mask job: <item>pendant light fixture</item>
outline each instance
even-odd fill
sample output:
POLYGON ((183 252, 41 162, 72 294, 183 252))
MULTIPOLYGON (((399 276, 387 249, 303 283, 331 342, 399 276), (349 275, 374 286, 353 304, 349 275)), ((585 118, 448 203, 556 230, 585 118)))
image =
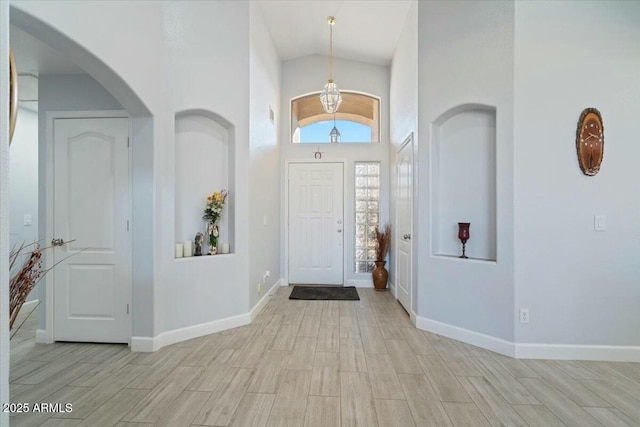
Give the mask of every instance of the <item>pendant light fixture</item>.
POLYGON ((328 114, 332 114, 338 111, 338 109, 342 101, 342 98, 339 90, 332 78, 332 31, 336 21, 335 17, 329 16, 327 20, 329 25, 330 33, 329 65, 329 81, 326 83, 320 96, 321 103, 325 112, 328 114))
POLYGON ((330 142, 333 143, 339 143, 340 141, 341 134, 340 133, 336 126, 335 116, 335 112, 334 114, 334 126, 330 133, 330 142))

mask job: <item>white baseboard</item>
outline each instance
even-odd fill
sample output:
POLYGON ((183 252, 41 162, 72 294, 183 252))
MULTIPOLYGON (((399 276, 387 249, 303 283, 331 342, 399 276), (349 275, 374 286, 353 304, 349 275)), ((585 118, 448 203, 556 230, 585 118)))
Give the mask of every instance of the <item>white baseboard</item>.
POLYGON ((31 311, 39 304, 39 300, 37 298, 36 300, 28 301, 23 304, 20 310, 21 313, 23 314, 27 313, 31 311))
POLYGON ((362 288, 374 288, 372 279, 347 279, 345 282, 345 286, 352 286, 362 288))
POLYGON ((49 341, 47 337, 47 331, 43 329, 37 329, 36 331, 35 342, 39 344, 49 344, 53 341, 49 341))
POLYGON ((165 346, 173 344, 206 335, 246 325, 250 323, 250 313, 242 314, 213 321, 164 332, 153 338, 145 337, 132 337, 131 342, 131 350, 138 352, 153 352, 165 346))
POLYGON ((616 346, 594 345, 572 345, 516 343, 516 357, 526 359, 578 360, 609 361, 623 362, 640 362, 640 346, 616 346))
POLYGON ((460 341, 502 354, 512 357, 515 357, 515 350, 514 343, 498 338, 448 324, 423 317, 416 316, 416 326, 417 328, 460 341))
POLYGON ((132 337, 131 342, 131 351, 138 352, 154 352, 165 346, 226 330, 246 325, 252 322, 268 302, 269 300, 281 285, 282 279, 279 279, 267 292, 259 302, 254 307, 250 312, 209 322, 164 332, 155 337, 132 337))
POLYGON ((269 301, 272 296, 273 296, 277 289, 280 285, 281 279, 279 279, 267 292, 261 299, 254 307, 250 312, 250 321, 253 322, 253 321, 269 301))
POLYGON ((130 347, 132 352, 153 352, 159 349, 159 347, 156 348, 157 343, 155 338, 147 337, 139 337, 133 336, 131 339, 131 343, 130 347))
POLYGON ((416 328, 421 329, 512 357, 523 359, 577 360, 636 362, 640 362, 640 346, 616 346, 594 345, 552 344, 517 343, 512 342, 434 320, 418 316, 416 320, 416 328))
POLYGON ((388 283, 388 288, 391 293, 392 296, 396 297, 396 291, 395 286, 390 280, 388 283))

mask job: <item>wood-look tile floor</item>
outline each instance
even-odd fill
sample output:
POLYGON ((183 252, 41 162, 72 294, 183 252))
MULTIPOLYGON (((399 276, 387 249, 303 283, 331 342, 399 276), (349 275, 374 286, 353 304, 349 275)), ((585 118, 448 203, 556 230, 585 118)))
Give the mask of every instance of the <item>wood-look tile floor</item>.
POLYGON ((18 414, 11 417, 11 426, 119 426, 232 426, 237 427, 266 426, 319 427, 344 426, 384 427, 437 426, 580 426, 640 426, 640 363, 516 360, 414 328, 402 308, 389 294, 359 288, 360 301, 288 301, 291 288, 280 288, 255 321, 250 325, 172 345, 154 353, 131 353, 127 346, 113 345, 60 343, 45 345, 34 344, 35 316, 30 318, 11 341, 11 394, 13 403, 72 403, 72 412, 18 414))

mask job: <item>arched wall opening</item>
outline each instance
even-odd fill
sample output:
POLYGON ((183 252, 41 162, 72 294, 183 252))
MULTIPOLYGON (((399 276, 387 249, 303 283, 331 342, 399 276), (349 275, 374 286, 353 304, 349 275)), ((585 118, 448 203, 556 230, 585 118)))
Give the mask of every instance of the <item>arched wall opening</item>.
MULTIPOLYGON (((46 22, 13 5, 10 8, 10 23, 60 52, 103 86, 124 108, 131 118, 131 195, 132 205, 131 230, 133 275, 132 276, 132 301, 131 308, 133 336, 154 336, 154 305, 156 305, 154 287, 154 259, 152 250, 154 243, 154 124, 153 115, 145 102, 117 72, 78 42, 46 22)), ((40 178, 38 203, 40 207, 38 222, 38 239, 45 242, 52 240, 52 230, 47 228, 46 207, 51 201, 46 198, 45 182, 40 178)), ((51 317, 52 313, 47 313, 46 304, 40 304, 40 320, 38 340, 46 342, 53 326, 47 319, 51 317)), ((45 177, 48 159, 46 152, 46 139, 40 138, 38 161, 39 177, 45 177)), ((45 285, 40 296, 41 302, 47 298, 45 285)), ((48 283, 52 279, 50 274, 47 278, 48 283)), ((40 133, 45 133, 46 129, 40 129, 40 133)))

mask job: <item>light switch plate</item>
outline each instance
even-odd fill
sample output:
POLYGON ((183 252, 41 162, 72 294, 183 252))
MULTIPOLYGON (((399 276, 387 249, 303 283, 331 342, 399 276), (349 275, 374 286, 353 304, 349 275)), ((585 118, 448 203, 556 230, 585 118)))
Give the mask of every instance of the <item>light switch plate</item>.
POLYGON ((24 214, 23 225, 26 226, 32 226, 32 215, 30 214, 24 214))
POLYGON ((605 231, 606 229, 606 217, 603 215, 595 215, 594 218, 594 230, 597 231, 605 231))

